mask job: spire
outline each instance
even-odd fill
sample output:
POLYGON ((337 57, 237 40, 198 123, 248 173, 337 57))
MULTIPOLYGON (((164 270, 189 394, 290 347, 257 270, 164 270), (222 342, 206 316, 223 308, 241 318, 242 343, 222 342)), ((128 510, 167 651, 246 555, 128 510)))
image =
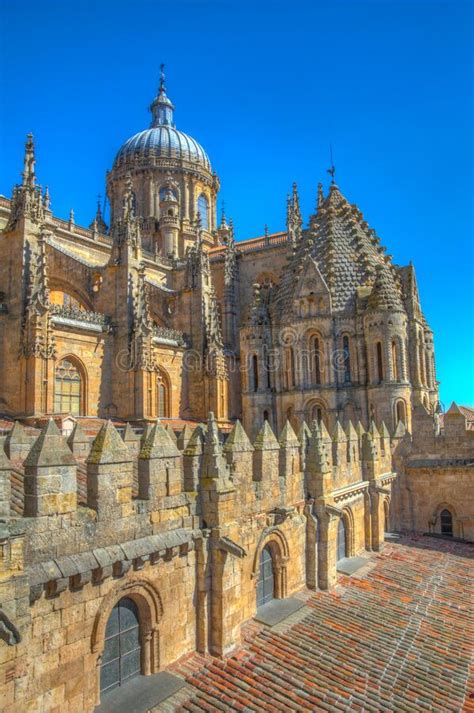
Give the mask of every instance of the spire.
POLYGON ((27 136, 27 140, 25 145, 24 168, 22 175, 23 180, 22 182, 23 186, 34 187, 36 182, 35 167, 35 149, 33 139, 33 134, 29 133, 27 136))
POLYGON ((322 208, 324 203, 324 198, 323 185, 320 181, 320 183, 318 183, 317 206, 317 212, 322 208))
POLYGON ((156 127, 162 125, 174 126, 174 106, 166 94, 164 64, 160 64, 160 80, 158 94, 153 101, 150 107, 150 110, 152 114, 152 120, 151 127, 156 127))
POLYGON ((297 184, 293 182, 292 195, 287 200, 287 226, 288 238, 291 243, 295 243, 301 238, 302 219, 297 188, 297 184))
POLYGON ((97 199, 97 208, 94 220, 89 227, 92 230, 94 225, 99 233, 106 234, 108 229, 108 227, 104 220, 102 212, 100 202, 101 196, 102 195, 98 194, 97 199))

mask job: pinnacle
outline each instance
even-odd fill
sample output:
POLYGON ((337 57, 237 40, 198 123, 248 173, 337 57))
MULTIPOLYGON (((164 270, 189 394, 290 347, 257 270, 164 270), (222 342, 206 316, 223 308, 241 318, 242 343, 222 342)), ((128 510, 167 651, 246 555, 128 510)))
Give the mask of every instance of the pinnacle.
POLYGON ((140 440, 140 437, 136 434, 131 425, 128 421, 127 423, 123 434, 123 438, 124 442, 132 442, 140 440))
POLYGON ((390 439, 391 437, 390 431, 384 421, 382 421, 380 430, 380 434, 382 438, 386 439, 390 439))
POLYGON ((85 443, 89 443, 89 439, 84 431, 83 427, 79 421, 77 421, 72 432, 67 440, 68 445, 71 447, 74 445, 85 443))
POLYGON ((270 426, 269 422, 265 420, 263 425, 256 438, 254 444, 254 448, 257 450, 271 450, 275 449, 279 447, 278 441, 275 436, 270 426))
POLYGON ((359 436, 358 435, 357 431, 353 424, 351 420, 349 418, 348 424, 346 428, 346 434, 347 438, 349 441, 353 440, 357 440, 359 436))
POLYGON ((281 447, 294 446, 299 446, 299 441, 293 429, 289 420, 287 420, 281 432, 278 440, 281 447))
POLYGON ((253 447, 240 421, 238 419, 233 428, 226 441, 224 448, 224 452, 229 452, 231 453, 253 451, 253 447))
POLYGON ((184 454, 189 456, 193 456, 202 454, 204 441, 205 441, 206 431, 207 430, 204 424, 199 424, 194 430, 189 440, 186 445, 185 449, 184 454))
POLYGON ((88 463, 100 465, 121 463, 130 461, 131 459, 128 449, 113 424, 109 419, 102 427, 92 444, 91 450, 87 462, 88 463))
POLYGON ((1 443, 0 445, 0 471, 10 470, 11 468, 11 463, 5 452, 3 447, 1 443))
POLYGON ((462 415, 464 418, 464 415, 459 407, 455 401, 453 401, 450 407, 446 413, 446 415, 462 415))
POLYGON ((166 429, 170 437, 173 441, 176 445, 177 443, 177 438, 175 433, 173 429, 170 424, 167 424, 166 429))
POLYGON ((70 465, 76 465, 76 461, 64 438, 61 434, 54 420, 50 418, 43 428, 41 432, 27 456, 24 463, 25 466, 47 466, 70 465))
POLYGON ((343 442, 347 440, 347 438, 343 428, 342 427, 341 423, 337 419, 333 435, 333 441, 336 442, 343 442))
POLYGON ((179 435, 177 439, 177 445, 180 450, 183 451, 185 450, 193 434, 193 430, 190 425, 186 423, 183 429, 179 435))
POLYGON ((163 426, 160 421, 158 421, 143 444, 138 457, 142 459, 147 459, 165 457, 173 457, 179 455, 179 452, 175 443, 170 436, 168 432, 163 426))
POLYGON ((398 423, 394 433, 394 438, 401 438, 405 436, 407 431, 405 425, 401 419, 398 423))

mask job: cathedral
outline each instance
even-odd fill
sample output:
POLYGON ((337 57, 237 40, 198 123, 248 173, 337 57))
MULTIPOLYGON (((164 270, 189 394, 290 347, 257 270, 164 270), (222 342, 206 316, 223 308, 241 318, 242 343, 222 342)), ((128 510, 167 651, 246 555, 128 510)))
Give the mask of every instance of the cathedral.
POLYGON ((33 135, 27 136, 22 177, 9 199, 0 196, 0 653, 7 672, 0 685, 7 711, 46 710, 91 711, 136 676, 154 675, 191 651, 223 657, 239 643, 242 625, 274 600, 285 600, 303 588, 328 590, 336 583, 341 563, 382 548, 386 531, 428 532, 443 537, 474 540, 472 411, 454 405, 442 415, 436 381, 433 334, 421 308, 414 267, 396 265, 356 205, 349 202, 333 179, 326 193, 319 184, 314 213, 304 227, 296 184, 287 200, 286 230, 236 242, 233 223, 216 210, 220 181, 203 146, 177 127, 163 72, 158 92, 150 105, 151 123, 122 144, 105 179, 111 226, 106 225, 100 204, 88 229, 53 215, 49 191, 38 184, 33 135), (126 629, 129 649, 119 648, 126 629))

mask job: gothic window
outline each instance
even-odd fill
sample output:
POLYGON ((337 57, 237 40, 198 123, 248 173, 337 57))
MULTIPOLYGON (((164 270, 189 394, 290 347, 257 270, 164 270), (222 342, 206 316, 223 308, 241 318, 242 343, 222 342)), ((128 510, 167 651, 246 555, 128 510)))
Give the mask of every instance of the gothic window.
POLYGON ((393 380, 399 381, 399 375, 398 354, 397 345, 395 341, 392 341, 391 345, 392 359, 393 380))
POLYGON ((169 417, 170 413, 169 404, 169 392, 167 383, 163 375, 159 373, 156 379, 156 388, 157 410, 157 418, 165 418, 169 417))
POLYGON ((351 374, 350 355, 349 338, 347 335, 343 337, 343 362, 344 378, 344 382, 347 383, 351 382, 351 374))
POLYGON ((82 415, 82 379, 79 370, 71 360, 64 359, 57 364, 55 371, 54 402, 54 411, 57 413, 67 413, 76 416, 82 415))
POLYGON ((320 342, 318 337, 312 337, 310 343, 310 353, 311 367, 313 385, 314 384, 318 385, 321 384, 321 361, 320 342))
POLYGON ((265 349, 265 361, 266 381, 266 385, 269 390, 271 387, 271 375, 270 377, 271 369, 271 365, 270 356, 267 349, 266 351, 265 349))
POLYGON ((106 693, 124 684, 141 673, 141 657, 140 626, 138 609, 134 601, 129 598, 122 598, 113 608, 106 626, 105 635, 105 642, 101 665, 100 678, 100 687, 101 693, 106 693))
POLYGON ((198 212, 200 217, 202 229, 209 230, 209 203, 207 197, 203 194, 201 194, 198 199, 198 212))
POLYGON ((377 375, 377 380, 379 383, 382 382, 384 377, 383 372, 383 365, 382 346, 381 342, 376 342, 376 353, 377 375))
POLYGON ((253 355, 252 358, 252 364, 253 390, 255 393, 258 389, 259 384, 258 375, 258 359, 257 355, 253 355))
POLYGON ((451 512, 447 509, 443 509, 440 514, 441 534, 448 536, 453 536, 453 520, 451 512))

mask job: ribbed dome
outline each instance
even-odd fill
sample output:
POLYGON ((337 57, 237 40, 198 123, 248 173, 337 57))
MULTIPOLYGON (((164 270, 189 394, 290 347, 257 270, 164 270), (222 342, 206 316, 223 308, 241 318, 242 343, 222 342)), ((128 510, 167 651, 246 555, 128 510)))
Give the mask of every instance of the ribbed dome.
POLYGON ((166 93, 164 71, 164 65, 162 65, 159 91, 149 108, 152 114, 151 127, 136 134, 126 141, 117 154, 114 165, 119 165, 123 161, 136 156, 141 157, 154 156, 181 160, 199 163, 206 171, 211 172, 211 166, 208 156, 199 143, 183 132, 176 129, 174 122, 174 106, 166 93))
POLYGON ((118 152, 114 164, 119 164, 123 160, 135 155, 142 156, 152 155, 169 158, 176 158, 191 162, 197 162, 210 173, 211 167, 210 161, 206 153, 199 143, 183 132, 170 125, 161 124, 140 132, 128 139, 118 152))

